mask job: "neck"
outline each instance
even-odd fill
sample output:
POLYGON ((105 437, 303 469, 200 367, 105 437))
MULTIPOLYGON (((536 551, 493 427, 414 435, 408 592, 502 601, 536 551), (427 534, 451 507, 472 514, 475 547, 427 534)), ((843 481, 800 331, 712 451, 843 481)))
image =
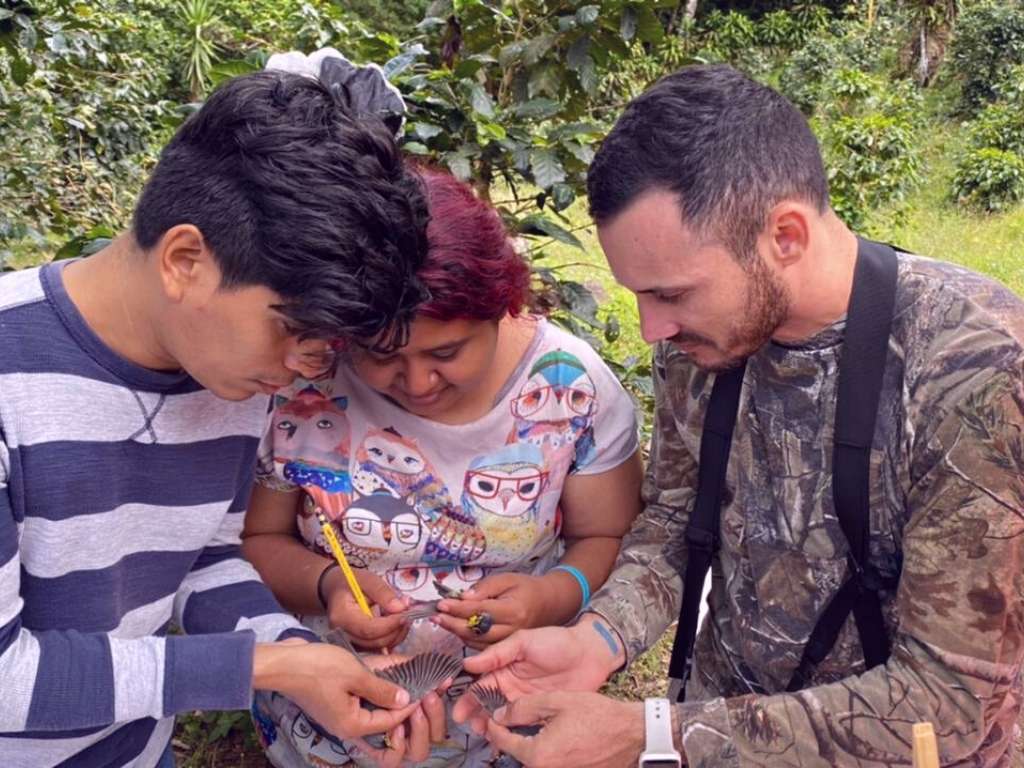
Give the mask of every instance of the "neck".
POLYGON ((820 229, 812 240, 815 244, 805 254, 798 267, 799 271, 789 282, 791 298, 790 310, 786 319, 773 336, 774 341, 793 343, 810 338, 842 317, 847 311, 851 292, 858 245, 856 237, 831 210, 820 223, 820 229))
POLYGON ((89 327, 111 349, 130 362, 154 370, 178 370, 180 366, 161 344, 154 320, 154 307, 158 306, 159 298, 146 254, 140 251, 131 234, 123 234, 95 255, 68 265, 63 272, 64 284, 69 296, 89 327))

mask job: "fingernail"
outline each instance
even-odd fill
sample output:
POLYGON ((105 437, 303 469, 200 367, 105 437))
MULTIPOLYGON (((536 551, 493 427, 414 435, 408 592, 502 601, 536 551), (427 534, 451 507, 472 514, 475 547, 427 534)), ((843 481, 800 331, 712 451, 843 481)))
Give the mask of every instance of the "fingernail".
POLYGON ((400 691, 396 694, 395 701, 397 707, 401 708, 409 704, 410 698, 410 694, 405 690, 398 690, 400 691))
POLYGON ((503 722, 505 718, 507 711, 507 706, 501 706, 494 712, 493 717, 496 721, 503 722))
POLYGON ((473 589, 467 589, 464 593, 463 591, 462 599, 467 600, 472 600, 477 599, 477 595, 473 589))

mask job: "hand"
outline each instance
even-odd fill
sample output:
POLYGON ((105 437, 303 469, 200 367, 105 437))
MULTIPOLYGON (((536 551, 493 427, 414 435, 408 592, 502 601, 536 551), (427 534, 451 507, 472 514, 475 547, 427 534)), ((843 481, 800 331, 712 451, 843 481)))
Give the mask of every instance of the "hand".
POLYGON ((429 757, 431 743, 438 743, 444 740, 447 734, 446 715, 443 701, 437 693, 431 692, 424 697, 406 722, 388 733, 389 748, 381 749, 372 747, 362 739, 356 739, 352 742, 366 755, 376 762, 382 768, 397 768, 404 765, 419 765, 429 757))
MULTIPOLYGON (((578 625, 570 628, 549 627, 521 631, 464 662, 465 669, 470 673, 482 675, 481 684, 496 685, 511 702, 528 694, 562 691, 596 691, 622 662, 593 624, 599 622, 606 627, 601 619, 589 613, 578 625)), ((456 703, 453 710, 453 718, 460 723, 470 720, 475 730, 482 733, 485 726, 484 712, 472 694, 466 692, 456 703)))
POLYGON ((277 643, 257 645, 253 662, 253 688, 275 690, 286 696, 324 728, 341 738, 350 738, 391 731, 411 716, 418 705, 409 703, 409 694, 396 685, 379 678, 367 669, 350 653, 338 647, 323 643, 310 644, 299 639, 277 643), (370 711, 360 706, 361 698, 383 708, 370 711))
POLYGON ((368 649, 376 649, 394 647, 406 637, 409 627, 400 614, 409 606, 409 600, 398 595, 385 580, 373 573, 361 569, 355 571, 357 580, 369 603, 379 608, 382 616, 367 617, 357 603, 340 568, 334 568, 324 579, 324 592, 328 602, 327 615, 331 629, 343 629, 356 646, 368 649))
POLYGON ((517 630, 557 623, 548 619, 546 610, 545 591, 542 578, 525 574, 509 573, 499 573, 485 578, 464 593, 460 599, 442 599, 438 605, 439 614, 433 618, 434 622, 456 635, 467 645, 478 650, 504 639, 517 630), (493 627, 484 635, 478 635, 469 628, 467 621, 473 614, 489 613, 493 621, 493 627))
POLYGON ((494 747, 516 758, 528 768, 560 768, 569 765, 579 768, 618 768, 636 764, 643 750, 645 735, 643 703, 618 701, 595 693, 567 693, 561 692, 526 696, 497 711, 494 719, 487 722, 487 737, 494 747), (542 723, 544 727, 537 735, 530 737, 513 734, 509 727, 542 723))
MULTIPOLYGON (((407 763, 418 764, 426 760, 429 755, 431 744, 443 742, 447 736, 447 720, 444 702, 438 692, 429 692, 417 705, 407 721, 388 733, 389 748, 383 749, 373 747, 362 739, 356 739, 352 742, 365 754, 383 768, 396 768, 407 763)), ((364 657, 364 661, 373 669, 379 670, 404 661, 407 657, 396 655, 373 655, 364 657)), ((448 688, 452 681, 447 679, 437 690, 441 693, 448 688)))

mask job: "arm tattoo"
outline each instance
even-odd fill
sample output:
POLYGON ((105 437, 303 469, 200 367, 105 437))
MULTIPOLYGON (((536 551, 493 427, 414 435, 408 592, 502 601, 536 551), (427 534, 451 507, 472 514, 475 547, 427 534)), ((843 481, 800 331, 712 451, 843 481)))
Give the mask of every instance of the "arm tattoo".
POLYGON ((597 621, 592 624, 594 628, 602 637, 609 647, 613 656, 617 656, 619 652, 618 645, 611 631, 601 622, 597 621))

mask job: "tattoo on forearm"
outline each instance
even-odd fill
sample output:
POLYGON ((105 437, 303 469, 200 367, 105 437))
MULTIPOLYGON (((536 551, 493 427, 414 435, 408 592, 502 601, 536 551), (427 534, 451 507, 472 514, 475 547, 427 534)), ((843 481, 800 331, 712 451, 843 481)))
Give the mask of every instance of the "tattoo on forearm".
POLYGON ((619 648, 614 636, 610 629, 601 622, 593 622, 592 626, 605 641, 609 647, 613 656, 618 656, 619 652, 619 648))

